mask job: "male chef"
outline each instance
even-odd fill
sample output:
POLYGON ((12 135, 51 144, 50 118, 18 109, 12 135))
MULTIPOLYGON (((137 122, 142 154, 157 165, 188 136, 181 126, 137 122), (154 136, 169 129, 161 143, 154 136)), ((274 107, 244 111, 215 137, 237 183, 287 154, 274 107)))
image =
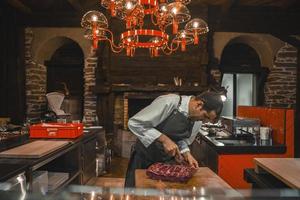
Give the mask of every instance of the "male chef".
POLYGON ((196 96, 182 96, 175 94, 162 95, 157 98, 149 105, 129 119, 128 126, 132 133, 136 135, 138 138, 130 158, 126 174, 125 187, 135 187, 135 169, 146 169, 152 164, 158 162, 169 163, 184 162, 191 166, 197 168, 199 164, 191 154, 188 146, 193 142, 203 122, 214 122, 219 116, 223 107, 223 103, 219 94, 214 92, 204 92, 196 96))

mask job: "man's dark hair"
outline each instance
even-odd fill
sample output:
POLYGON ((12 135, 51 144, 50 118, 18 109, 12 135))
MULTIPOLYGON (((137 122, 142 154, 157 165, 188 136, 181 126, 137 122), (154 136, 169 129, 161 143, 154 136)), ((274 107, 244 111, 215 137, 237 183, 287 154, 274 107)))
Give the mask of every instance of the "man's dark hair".
POLYGON ((223 106, 223 102, 222 102, 220 94, 211 91, 207 91, 202 93, 201 94, 196 96, 194 99, 203 101, 204 105, 203 104, 203 109, 207 111, 208 112, 215 111, 217 115, 218 118, 220 114, 221 114, 223 106))

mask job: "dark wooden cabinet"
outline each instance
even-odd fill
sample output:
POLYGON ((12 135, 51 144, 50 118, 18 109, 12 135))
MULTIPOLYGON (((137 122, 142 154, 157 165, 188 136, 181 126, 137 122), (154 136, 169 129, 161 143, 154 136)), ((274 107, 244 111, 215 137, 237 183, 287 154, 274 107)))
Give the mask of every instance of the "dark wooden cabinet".
POLYGON ((96 140, 94 139, 92 139, 82 144, 82 153, 81 157, 82 163, 82 184, 86 184, 90 178, 95 177, 96 173, 95 168, 96 170, 96 140))
POLYGON ((72 184, 85 184, 93 177, 95 177, 96 163, 96 140, 97 130, 87 134, 81 138, 76 139, 72 144, 67 147, 65 147, 55 154, 52 155, 47 159, 42 162, 37 163, 37 164, 30 168, 28 175, 28 182, 30 186, 32 183, 32 173, 37 170, 43 170, 51 172, 64 172, 69 174, 69 178, 60 188, 64 187, 65 185, 72 184))
POLYGON ((200 166, 207 167, 208 167, 216 173, 218 173, 218 154, 213 147, 212 147, 205 141, 199 137, 198 136, 191 146, 191 150, 192 154, 198 162, 200 166))
MULTIPOLYGON (((92 178, 96 176, 96 147, 97 135, 98 131, 104 131, 100 129, 98 130, 94 130, 87 133, 80 137, 70 141, 70 143, 63 147, 55 151, 40 158, 33 159, 15 158, 0 158, 0 165, 7 164, 21 168, 20 166, 26 166, 26 168, 22 167, 22 170, 25 171, 26 177, 26 181, 28 186, 28 190, 32 192, 33 186, 33 176, 35 172, 40 171, 47 171, 48 173, 53 172, 59 172, 68 173, 68 179, 64 182, 56 189, 50 192, 56 192, 64 187, 69 184, 85 184, 92 178)), ((15 170, 15 175, 19 173, 20 170, 15 170)), ((3 182, 7 181, 4 178, 3 182)), ((10 177, 14 176, 12 173, 10 177)))

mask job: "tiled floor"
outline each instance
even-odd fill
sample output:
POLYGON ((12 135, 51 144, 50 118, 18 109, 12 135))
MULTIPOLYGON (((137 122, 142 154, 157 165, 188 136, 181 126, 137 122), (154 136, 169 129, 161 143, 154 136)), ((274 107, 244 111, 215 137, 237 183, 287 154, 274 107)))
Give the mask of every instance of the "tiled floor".
POLYGON ((102 187, 124 187, 124 184, 127 167, 128 163, 128 158, 114 157, 112 159, 111 165, 107 173, 99 177, 93 179, 89 181, 88 185, 92 185, 102 187))

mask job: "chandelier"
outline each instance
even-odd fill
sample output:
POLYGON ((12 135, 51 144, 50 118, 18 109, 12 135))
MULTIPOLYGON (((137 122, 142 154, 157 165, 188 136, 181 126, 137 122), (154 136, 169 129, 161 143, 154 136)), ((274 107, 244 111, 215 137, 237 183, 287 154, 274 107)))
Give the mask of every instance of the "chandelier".
POLYGON ((85 30, 84 38, 94 41, 93 42, 93 48, 97 50, 99 41, 108 41, 113 52, 120 53, 124 48, 127 56, 134 56, 135 50, 138 48, 144 48, 149 49, 150 56, 153 57, 159 56, 159 52, 169 55, 178 50, 185 51, 187 45, 193 44, 195 45, 199 44, 199 36, 208 32, 209 30, 206 22, 198 17, 191 20, 190 12, 186 6, 192 0, 177 0, 169 3, 164 0, 101 0, 101 5, 105 8, 109 10, 111 16, 124 21, 127 29, 121 34, 117 45, 113 33, 108 27, 108 21, 104 14, 98 11, 89 11, 82 16, 81 25, 85 30), (144 28, 144 22, 146 15, 150 20, 153 28, 144 28), (172 26, 172 33, 168 34, 165 29, 169 26, 172 26), (179 24, 183 23, 187 22, 183 30, 179 30, 179 24))

